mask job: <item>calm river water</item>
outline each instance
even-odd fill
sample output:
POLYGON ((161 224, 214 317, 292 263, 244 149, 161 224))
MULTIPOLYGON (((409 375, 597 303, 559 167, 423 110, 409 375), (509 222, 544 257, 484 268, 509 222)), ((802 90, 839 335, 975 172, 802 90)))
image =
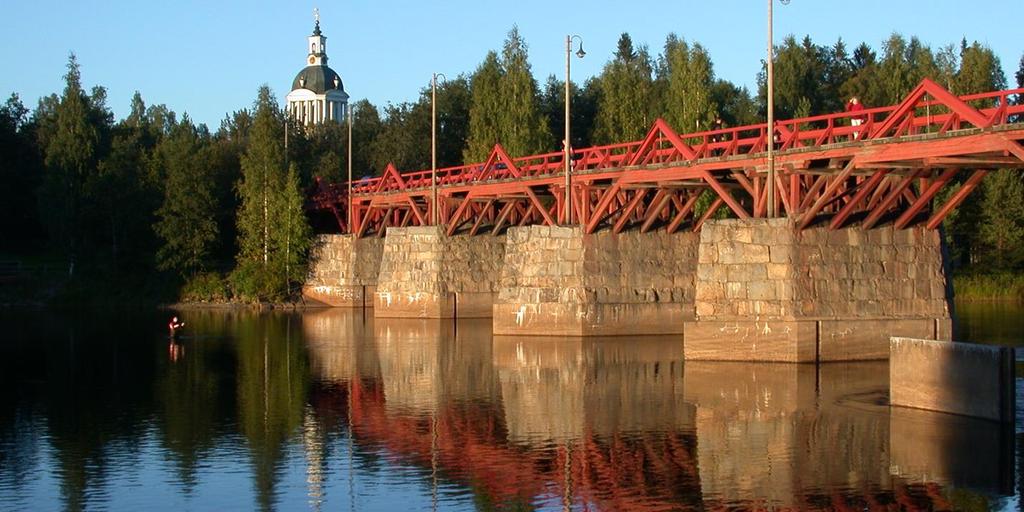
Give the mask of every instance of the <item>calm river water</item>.
MULTIPOLYGON (((183 313, 187 336, 170 345, 163 329, 168 313, 110 315, 104 318, 7 311, 0 318, 0 510, 110 509, 115 510, 492 510, 690 510, 809 509, 816 510, 1017 510, 1021 495, 1021 437, 992 423, 934 413, 887 407, 887 362, 814 365, 714 363, 682 363, 679 338, 591 340, 586 341, 492 337, 488 321, 407 321, 378 319, 345 309, 294 314, 204 311, 183 313)), ((1024 340, 1024 307, 1017 305, 959 305, 960 336, 981 342, 1019 344, 1024 340)))

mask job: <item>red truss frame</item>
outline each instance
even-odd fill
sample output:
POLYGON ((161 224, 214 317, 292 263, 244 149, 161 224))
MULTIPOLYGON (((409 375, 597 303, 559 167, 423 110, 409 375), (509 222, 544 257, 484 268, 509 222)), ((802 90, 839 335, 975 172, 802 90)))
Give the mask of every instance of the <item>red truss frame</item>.
MULTIPOLYGON (((736 218, 766 217, 770 200, 802 229, 821 221, 834 230, 856 221, 866 230, 885 220, 900 229, 921 221, 934 230, 952 209, 961 203, 989 171, 1000 168, 1024 169, 1024 103, 1011 105, 1011 97, 1024 98, 1024 88, 957 97, 926 78, 900 104, 852 113, 838 113, 777 122, 774 132, 776 169, 775 196, 767 197, 767 124, 761 124, 678 135, 663 119, 656 120, 644 140, 574 150, 571 177, 573 218, 587 234, 606 227, 617 233, 627 229, 699 230, 704 221, 724 206, 736 218), (960 189, 941 204, 936 204, 940 191, 965 174, 960 189), (867 116, 862 126, 851 126, 852 116, 867 116)), ((564 225, 565 199, 563 152, 513 157, 498 143, 485 162, 437 170, 439 220, 448 234, 489 232, 495 234, 512 225, 564 225)), ((309 209, 332 213, 342 233, 382 236, 388 227, 429 225, 431 217, 431 170, 402 173, 389 163, 382 176, 352 182, 352 198, 347 197, 345 183, 320 185, 310 198, 309 209), (345 223, 351 202, 352 227, 345 223)))

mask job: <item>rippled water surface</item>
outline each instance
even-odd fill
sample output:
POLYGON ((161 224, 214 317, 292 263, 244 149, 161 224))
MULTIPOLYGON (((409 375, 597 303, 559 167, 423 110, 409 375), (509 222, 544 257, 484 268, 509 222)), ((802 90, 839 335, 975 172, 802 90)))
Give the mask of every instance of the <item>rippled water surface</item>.
MULTIPOLYGON (((425 510, 580 510, 919 509, 1017 510, 1019 499, 1019 440, 1013 430, 961 417, 887 407, 888 363, 882 362, 820 365, 683 363, 680 338, 571 340, 491 337, 489 321, 419 321, 375 319, 356 310, 321 310, 296 315, 220 311, 185 312, 186 336, 171 344, 162 329, 167 313, 82 316, 36 312, 0 312, 0 510, 110 509, 115 510, 425 510)), ((1017 345, 1024 337, 1024 308, 1018 305, 958 305, 960 338, 1017 345)))

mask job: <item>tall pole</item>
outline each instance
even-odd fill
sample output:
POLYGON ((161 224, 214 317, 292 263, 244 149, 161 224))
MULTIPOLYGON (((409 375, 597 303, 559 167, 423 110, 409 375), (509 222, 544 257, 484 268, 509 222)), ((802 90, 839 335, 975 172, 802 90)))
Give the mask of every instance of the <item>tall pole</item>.
POLYGON ((431 225, 438 225, 437 194, 437 184, 436 173, 437 169, 436 154, 436 88, 438 74, 434 73, 432 77, 432 96, 431 105, 432 109, 431 126, 431 221, 431 225))
POLYGON ((773 0, 768 0, 768 31, 767 54, 767 141, 768 148, 767 157, 768 162, 767 185, 767 217, 775 217, 775 166, 774 143, 774 95, 773 72, 773 0))
POLYGON ((571 102, 570 88, 571 80, 571 45, 574 38, 580 40, 580 47, 576 53, 579 58, 583 58, 586 52, 582 49, 582 38, 578 35, 566 35, 566 67, 565 90, 565 137, 563 143, 564 148, 565 200, 565 208, 564 217, 566 225, 572 225, 572 205, 571 182, 572 149, 571 142, 570 108, 571 102))
POLYGON ((565 185, 564 203, 565 211, 564 213, 565 225, 572 225, 571 188, 571 136, 570 113, 570 106, 571 102, 570 89, 571 45, 572 39, 572 35, 566 35, 566 63, 565 68, 566 72, 565 87, 565 111, 564 115, 565 133, 563 144, 564 148, 564 163, 565 185))
POLYGON ((350 234, 354 231, 352 223, 353 219, 352 180, 352 129, 353 125, 352 106, 346 103, 347 109, 348 132, 347 143, 347 173, 348 177, 347 184, 347 201, 348 205, 347 212, 347 225, 350 234))

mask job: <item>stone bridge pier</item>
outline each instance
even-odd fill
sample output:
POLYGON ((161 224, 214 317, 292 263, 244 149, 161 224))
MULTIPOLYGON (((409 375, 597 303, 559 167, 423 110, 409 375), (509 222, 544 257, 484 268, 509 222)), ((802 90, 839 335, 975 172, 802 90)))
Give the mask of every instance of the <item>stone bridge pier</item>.
POLYGON ((387 228, 378 277, 375 300, 375 316, 393 318, 490 318, 505 253, 505 236, 447 236, 442 226, 425 226, 421 227, 387 228))
POLYGON ((346 235, 323 235, 316 248, 306 296, 333 306, 374 307, 374 316, 397 318, 490 318, 496 336, 614 336, 665 335, 678 336, 684 357, 689 360, 811 362, 888 359, 890 336, 935 339, 951 339, 950 295, 939 232, 920 228, 897 230, 889 226, 870 230, 817 227, 801 230, 789 219, 708 220, 700 233, 633 232, 584 234, 579 227, 517 226, 501 236, 447 236, 441 227, 388 228, 385 238, 355 239, 346 235))
POLYGON ((930 339, 951 339, 950 297, 939 232, 920 228, 896 230, 891 227, 864 230, 853 228, 830 230, 822 226, 801 231, 788 219, 758 219, 754 220, 719 220, 706 223, 701 231, 695 287, 696 320, 684 325, 684 356, 690 360, 780 361, 799 362, 888 359, 890 336, 913 336, 930 339))
POLYGON ((305 299, 336 307, 372 307, 375 294, 383 247, 383 240, 376 238, 358 238, 354 235, 331 234, 318 236, 314 241, 310 257, 310 269, 307 281, 302 290, 305 299))
POLYGON ((509 229, 499 294, 493 308, 494 335, 590 336, 682 334, 684 321, 693 319, 693 281, 696 264, 697 236, 691 233, 678 234, 633 232, 616 235, 610 232, 584 234, 579 227, 529 226, 509 229))

